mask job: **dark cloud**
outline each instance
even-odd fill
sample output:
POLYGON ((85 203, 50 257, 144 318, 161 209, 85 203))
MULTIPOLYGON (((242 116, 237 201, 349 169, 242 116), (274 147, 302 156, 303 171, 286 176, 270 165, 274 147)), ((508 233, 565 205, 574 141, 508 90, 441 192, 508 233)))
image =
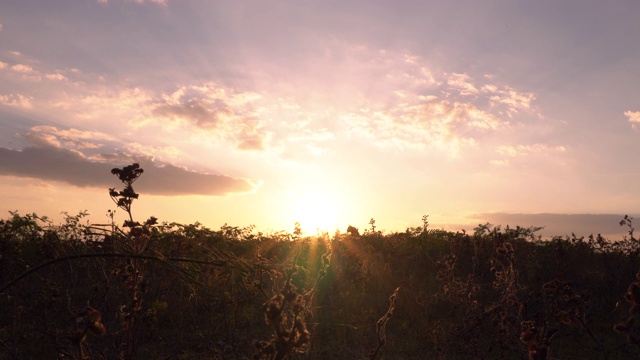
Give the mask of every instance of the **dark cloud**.
MULTIPOLYGON (((100 187, 107 188, 120 186, 116 177, 110 173, 112 168, 126 166, 130 163, 104 162, 93 161, 77 151, 60 148, 53 146, 32 146, 19 151, 4 148, 0 148, 0 175, 34 178, 62 182, 81 187, 100 187)), ((148 158, 141 158, 139 162, 145 172, 135 184, 134 189, 141 194, 170 195, 222 195, 239 192, 246 192, 252 190, 252 186, 245 179, 237 179, 222 175, 207 174, 192 172, 182 168, 170 165, 158 165, 148 158)), ((110 157, 103 154, 102 159, 114 159, 123 157, 110 157)))

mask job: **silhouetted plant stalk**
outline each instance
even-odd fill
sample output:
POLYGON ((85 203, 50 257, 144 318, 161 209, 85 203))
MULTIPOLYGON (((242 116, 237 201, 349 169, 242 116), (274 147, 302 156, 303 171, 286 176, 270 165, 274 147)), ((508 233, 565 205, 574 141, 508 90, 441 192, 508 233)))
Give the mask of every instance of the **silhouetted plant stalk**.
MULTIPOLYGON (((311 334, 307 327, 307 322, 313 315, 311 310, 314 294, 320 281, 326 276, 330 261, 330 253, 322 255, 322 263, 315 282, 310 290, 301 293, 292 282, 292 278, 299 270, 297 263, 297 255, 293 261, 292 268, 288 270, 282 291, 272 297, 262 305, 266 324, 272 328, 274 332, 271 340, 254 342, 255 351, 252 358, 256 360, 260 359, 271 360, 282 360, 289 354, 293 352, 307 352, 311 344, 311 334)), ((262 286, 262 275, 256 286, 267 296, 262 286)))
POLYGON ((614 325, 614 330, 619 333, 626 335, 628 342, 637 347, 640 351, 640 275, 640 271, 635 275, 635 280, 630 284, 626 293, 625 294, 625 301, 628 306, 628 310, 626 316, 618 323, 614 325))
MULTIPOLYGON (((128 359, 135 357, 137 335, 137 323, 142 316, 143 302, 143 296, 146 286, 144 286, 145 278, 138 259, 127 257, 124 264, 117 267, 112 274, 123 282, 130 292, 130 299, 128 303, 120 306, 119 312, 125 333, 119 358, 128 359)), ((128 214, 129 219, 124 222, 123 227, 129 227, 129 234, 125 237, 132 252, 140 254, 146 250, 152 226, 156 224, 157 219, 152 217, 143 225, 133 220, 131 207, 134 200, 140 197, 134 190, 132 185, 144 171, 136 162, 121 169, 117 168, 112 169, 111 173, 117 176, 125 186, 123 190, 117 191, 113 188, 109 188, 109 194, 114 203, 128 214)))
POLYGON ((579 324, 589 335, 600 348, 604 359, 609 358, 603 345, 587 325, 584 319, 590 296, 576 291, 570 282, 555 279, 544 284, 542 288, 542 294, 544 302, 544 314, 536 320, 523 321, 520 341, 527 346, 529 360, 547 360, 551 355, 551 345, 556 335, 566 328, 579 324))
POLYGON ((377 346, 370 351, 369 358, 370 360, 374 360, 377 356, 380 351, 387 341, 386 332, 386 325, 393 315, 395 308, 395 301, 398 295, 400 287, 397 287, 389 299, 389 306, 385 314, 377 321, 376 326, 377 346))
POLYGON ((135 223, 131 212, 131 206, 134 199, 138 199, 139 195, 133 189, 132 185, 144 171, 137 162, 131 165, 126 166, 121 169, 117 168, 112 169, 111 173, 118 176, 119 180, 125 184, 125 188, 120 191, 116 191, 115 188, 109 188, 109 194, 116 205, 126 211, 129 217, 129 223, 125 222, 125 227, 129 227, 135 223))
POLYGON ((106 329, 103 323, 101 322, 102 318, 101 312, 92 308, 87 308, 75 319, 76 325, 76 330, 71 340, 76 346, 82 360, 88 359, 92 358, 87 353, 84 347, 84 343, 88 334, 101 335, 106 334, 106 329))

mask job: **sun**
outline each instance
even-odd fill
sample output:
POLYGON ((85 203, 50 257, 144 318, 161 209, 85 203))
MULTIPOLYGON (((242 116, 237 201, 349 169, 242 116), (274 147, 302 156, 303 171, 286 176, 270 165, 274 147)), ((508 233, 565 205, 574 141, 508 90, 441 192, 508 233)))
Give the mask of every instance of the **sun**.
POLYGON ((331 232, 337 230, 339 225, 338 222, 340 209, 337 202, 330 194, 322 192, 308 192, 295 196, 292 216, 295 222, 299 222, 303 234, 310 235, 314 235, 320 232, 331 232))

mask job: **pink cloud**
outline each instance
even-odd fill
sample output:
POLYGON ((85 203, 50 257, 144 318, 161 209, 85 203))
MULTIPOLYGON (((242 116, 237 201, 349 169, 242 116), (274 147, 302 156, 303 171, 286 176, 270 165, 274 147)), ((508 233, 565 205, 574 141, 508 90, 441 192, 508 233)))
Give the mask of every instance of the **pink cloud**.
POLYGON ((451 87, 459 91, 460 95, 466 96, 469 95, 474 95, 478 93, 478 89, 471 83, 471 78, 467 74, 461 73, 453 73, 446 82, 451 87))
POLYGON ((95 149, 103 146, 98 141, 110 141, 114 139, 110 136, 103 133, 77 130, 72 128, 67 130, 60 130, 52 126, 36 126, 31 128, 28 132, 18 135, 22 138, 26 140, 29 145, 42 147, 44 146, 60 148, 81 149, 95 149))
POLYGON ((0 104, 27 109, 33 108, 31 102, 32 98, 21 94, 10 94, 8 95, 0 95, 0 104))
POLYGON ((61 74, 57 73, 53 74, 46 74, 45 77, 50 80, 61 81, 65 81, 69 79, 65 76, 61 74))
POLYGON ((638 129, 640 126, 640 111, 634 111, 636 112, 631 111, 627 111, 623 113, 628 119, 634 129, 638 129))
POLYGON ((17 64, 12 66, 11 65, 11 70, 18 72, 28 74, 28 73, 32 73, 35 71, 34 70, 31 66, 22 64, 17 64))

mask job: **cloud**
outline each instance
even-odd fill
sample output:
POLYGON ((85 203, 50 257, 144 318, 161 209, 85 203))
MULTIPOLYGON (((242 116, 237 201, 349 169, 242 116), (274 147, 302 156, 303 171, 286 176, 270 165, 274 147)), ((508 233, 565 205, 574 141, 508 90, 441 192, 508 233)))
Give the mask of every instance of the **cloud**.
POLYGON ((8 64, 0 61, 0 69, 6 69, 8 66, 8 64))
POLYGON ((10 94, 6 95, 0 95, 0 104, 6 105, 8 106, 29 109, 33 107, 31 102, 33 98, 20 94, 10 94))
POLYGON ((514 146, 510 145, 506 145, 498 147, 497 152, 500 154, 510 157, 518 157, 527 156, 533 154, 563 153, 567 149, 563 146, 555 146, 553 147, 542 144, 535 144, 531 145, 520 145, 514 146))
POLYGON ((50 80, 59 81, 65 81, 69 79, 65 76, 59 73, 54 73, 52 74, 46 74, 45 77, 50 80))
POLYGON ((17 135, 25 140, 30 146, 41 147, 69 148, 74 149, 96 149, 102 147, 102 144, 95 142, 100 141, 114 141, 113 137, 104 133, 87 131, 81 131, 76 129, 60 130, 51 126, 36 126, 31 128, 28 132, 17 135))
POLYGON ((153 115, 173 120, 186 120, 201 128, 214 128, 219 122, 222 117, 228 117, 234 114, 222 100, 212 101, 207 101, 204 99, 185 99, 175 103, 163 103, 156 106, 152 113, 153 115))
MULTIPOLYGON (((60 118, 67 117, 76 122, 107 124, 132 136, 149 137, 149 133, 174 136, 180 133, 180 139, 209 146, 213 143, 244 151, 274 151, 286 158, 292 154, 318 156, 328 152, 338 142, 346 142, 352 137, 360 138, 366 146, 424 149, 431 148, 456 156, 466 149, 476 147, 487 134, 508 127, 513 115, 521 111, 531 111, 535 98, 533 94, 517 91, 506 85, 485 83, 496 80, 487 76, 474 79, 470 74, 454 72, 450 74, 434 70, 426 59, 408 52, 372 48, 336 40, 332 47, 313 60, 295 65, 300 68, 294 77, 292 69, 273 69, 269 73, 251 72, 253 91, 247 91, 216 82, 178 84, 174 89, 160 92, 153 88, 119 84, 111 86, 108 80, 102 81, 86 76, 78 80, 79 75, 71 70, 38 69, 12 66, 12 70, 23 73, 22 79, 38 76, 52 81, 43 84, 44 91, 38 93, 39 105, 48 106, 60 118), (329 132, 333 139, 329 142, 322 136, 329 132)), ((40 64, 36 59, 22 64, 40 64)))
POLYGON ((470 103, 456 102, 430 97, 415 97, 408 102, 390 106, 384 110, 363 109, 343 117, 344 121, 350 124, 352 133, 360 134, 371 139, 379 146, 386 146, 390 145, 421 149, 432 147, 439 149, 451 156, 456 157, 465 149, 476 146, 477 142, 473 137, 483 132, 496 130, 505 124, 501 119, 481 109, 470 103))
POLYGON ((35 71, 34 70, 31 66, 23 64, 18 64, 11 66, 11 70, 22 73, 27 74, 32 73, 35 71))
MULTIPOLYGON (((10 71, 21 74, 23 79, 31 80, 33 81, 37 81, 41 80, 40 73, 31 66, 24 64, 16 64, 9 67, 10 71)), ((18 52, 16 56, 21 56, 18 52)))
POLYGON ((491 164, 497 167, 504 167, 516 164, 524 165, 531 168, 534 161, 539 161, 545 164, 539 166, 545 166, 552 162, 561 165, 566 165, 566 158, 564 155, 567 150, 565 146, 559 145, 553 146, 542 144, 531 144, 527 145, 521 144, 519 145, 506 145, 498 146, 495 151, 502 158, 490 160, 491 164))
POLYGON ((3 29, 4 28, 2 23, 0 21, 0 33, 3 29))
MULTIPOLYGON (((457 156, 466 149, 476 147, 487 134, 508 128, 511 120, 520 122, 521 118, 513 119, 516 114, 533 111, 534 93, 521 92, 500 83, 492 84, 486 82, 496 80, 491 76, 483 76, 476 80, 470 74, 454 72, 450 74, 434 69, 426 59, 406 51, 397 51, 338 43, 332 45, 332 52, 326 52, 305 66, 303 73, 307 74, 323 74, 321 80, 312 75, 308 78, 288 80, 298 85, 285 97, 293 106, 264 114, 289 122, 296 118, 307 119, 306 127, 316 129, 325 127, 339 138, 359 138, 377 147, 396 147, 421 150, 427 148, 438 149, 452 156, 457 156), (315 89, 321 94, 309 93, 307 88, 315 89), (310 104, 309 99, 314 99, 315 104, 310 104), (320 104, 322 109, 315 108, 320 104)), ((283 129, 278 126, 274 139, 295 136, 294 129, 283 129)), ((266 131, 272 131, 274 123, 266 123, 266 131)), ((278 74, 279 78, 289 79, 287 74, 278 74)))
MULTIPOLYGON (((0 148, 0 175, 35 178, 51 181, 58 181, 81 187, 118 187, 117 180, 109 171, 113 168, 128 165, 128 163, 113 163, 92 161, 78 151, 45 145, 43 146, 32 146, 19 151, 4 148, 0 148)), ((135 187, 137 193, 159 195, 221 195, 254 190, 249 181, 226 176, 193 172, 183 168, 170 165, 159 165, 149 158, 138 158, 141 166, 145 171, 144 175, 136 182, 135 187)), ((113 156, 113 160, 123 157, 113 156)))
POLYGON ((479 92, 477 88, 470 82, 471 78, 466 74, 453 73, 447 80, 447 84, 452 88, 458 90, 459 94, 464 96, 473 95, 477 94, 479 92))
POLYGON ((243 139, 241 139, 239 144, 237 146, 238 149, 245 150, 264 150, 265 148, 264 139, 258 136, 254 136, 256 137, 251 137, 243 139))
POLYGON ((28 143, 26 148, 19 150, 0 148, 0 175, 35 178, 52 181, 58 181, 81 187, 112 187, 117 184, 110 172, 112 168, 125 166, 137 161, 145 171, 145 175, 136 182, 136 190, 141 193, 161 195, 223 195, 232 193, 252 191, 254 187, 248 180, 232 178, 228 176, 195 172, 173 165, 156 161, 156 155, 164 159, 170 159, 177 154, 178 150, 172 147, 158 148, 146 148, 140 144, 127 144, 124 151, 95 153, 95 149, 104 148, 103 142, 112 142, 114 138, 104 133, 71 129, 62 130, 51 126, 34 126, 29 131, 18 135, 28 143))
POLYGON ((129 123, 142 122, 147 118, 145 113, 149 111, 149 104, 152 99, 151 95, 137 87, 124 89, 103 87, 98 89, 86 89, 90 94, 79 98, 70 98, 58 103, 61 108, 72 106, 81 119, 106 119, 112 118, 128 119, 129 123))
POLYGON ((151 100, 149 105, 151 116, 157 122, 168 121, 191 126, 198 130, 207 131, 235 144, 236 148, 244 150, 264 150, 264 141, 266 135, 261 127, 263 123, 259 119, 258 109, 263 107, 258 103, 262 98, 260 94, 249 92, 237 92, 210 82, 199 85, 184 86, 169 94, 164 94, 158 99, 151 100))
POLYGON ((174 146, 153 146, 145 145, 135 142, 131 142, 126 144, 116 153, 104 153, 91 156, 91 159, 101 161, 111 162, 115 161, 107 159, 119 159, 118 162, 130 163, 139 161, 140 157, 146 158, 152 161, 162 163, 175 163, 179 162, 181 157, 186 154, 174 146))
POLYGON ((631 111, 627 111, 623 113, 628 119, 628 120, 631 124, 633 129, 638 129, 640 126, 640 111, 634 111, 636 112, 631 111))
POLYGON ((518 112, 532 110, 532 104, 536 97, 533 93, 527 92, 519 92, 507 86, 500 88, 497 86, 492 84, 488 84, 482 87, 483 92, 490 94, 490 100, 493 105, 502 105, 506 106, 506 112, 509 117, 511 117, 518 112))

